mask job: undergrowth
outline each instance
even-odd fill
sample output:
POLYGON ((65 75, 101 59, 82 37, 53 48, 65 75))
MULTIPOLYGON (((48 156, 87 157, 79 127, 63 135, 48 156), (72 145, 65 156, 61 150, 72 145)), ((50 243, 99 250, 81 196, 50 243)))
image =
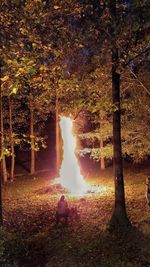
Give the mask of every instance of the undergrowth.
POLYGON ((51 177, 46 176, 26 177, 20 177, 13 183, 8 183, 4 188, 3 196, 4 198, 4 225, 0 230, 0 266, 5 267, 88 267, 146 267, 150 266, 150 211, 145 198, 145 179, 147 174, 147 170, 143 170, 136 172, 129 170, 125 170, 125 186, 127 209, 128 215, 132 223, 132 227, 114 232, 107 231, 107 224, 110 218, 113 206, 114 196, 114 192, 112 171, 111 169, 93 177, 88 177, 88 181, 98 185, 102 188, 99 193, 78 197, 66 195, 69 205, 77 208, 80 217, 77 221, 73 219, 69 221, 68 225, 61 223, 57 227, 55 221, 55 214, 57 202, 62 192, 49 189, 51 177))

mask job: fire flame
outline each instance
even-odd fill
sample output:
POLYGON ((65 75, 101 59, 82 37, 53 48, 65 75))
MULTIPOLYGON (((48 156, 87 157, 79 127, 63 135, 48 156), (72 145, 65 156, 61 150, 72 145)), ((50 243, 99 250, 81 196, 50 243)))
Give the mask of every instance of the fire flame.
POLYGON ((90 188, 90 185, 87 184, 84 179, 80 172, 80 168, 75 153, 76 143, 76 139, 72 132, 73 122, 70 118, 63 116, 60 119, 60 123, 61 131, 63 142, 63 158, 61 168, 60 167, 60 172, 59 181, 62 186, 66 188, 73 194, 83 194, 87 192, 90 188))

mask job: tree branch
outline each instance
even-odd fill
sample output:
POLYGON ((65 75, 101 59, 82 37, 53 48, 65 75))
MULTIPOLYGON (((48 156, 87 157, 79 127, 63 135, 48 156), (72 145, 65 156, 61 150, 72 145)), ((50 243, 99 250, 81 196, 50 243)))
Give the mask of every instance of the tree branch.
POLYGON ((145 53, 150 52, 150 47, 147 48, 143 51, 142 51, 137 54, 132 58, 128 60, 128 61, 125 65, 124 67, 128 66, 130 63, 131 62, 136 58, 144 54, 145 53))
POLYGON ((130 72, 138 82, 145 90, 150 96, 150 92, 148 88, 140 81, 136 75, 129 67, 128 65, 128 68, 130 72))

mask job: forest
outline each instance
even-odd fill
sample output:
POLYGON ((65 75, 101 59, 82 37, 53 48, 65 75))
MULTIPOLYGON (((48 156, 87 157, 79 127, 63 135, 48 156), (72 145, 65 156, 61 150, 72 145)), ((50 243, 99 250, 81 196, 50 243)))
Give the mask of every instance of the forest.
POLYGON ((150 125, 150 25, 149 21, 150 13, 150 5, 149 0, 14 0, 1 0, 1 73, 0 104, 0 174, 0 266, 5 267, 129 267, 150 267, 150 125), (58 202, 63 195, 69 205, 67 216, 67 224, 63 213, 60 217, 60 221, 57 225, 58 209, 58 202))

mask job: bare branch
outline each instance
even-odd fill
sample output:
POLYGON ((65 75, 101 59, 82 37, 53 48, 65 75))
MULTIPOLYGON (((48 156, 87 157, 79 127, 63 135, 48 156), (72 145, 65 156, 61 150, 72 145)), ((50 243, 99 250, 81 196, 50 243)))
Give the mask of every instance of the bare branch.
POLYGON ((138 82, 145 90, 150 96, 150 92, 148 88, 140 81, 136 75, 129 67, 128 65, 128 68, 130 72, 138 82))
POLYGON ((124 67, 128 66, 134 59, 144 54, 145 53, 150 52, 150 47, 147 48, 143 51, 142 51, 137 54, 132 58, 128 60, 128 61, 125 65, 124 67))

